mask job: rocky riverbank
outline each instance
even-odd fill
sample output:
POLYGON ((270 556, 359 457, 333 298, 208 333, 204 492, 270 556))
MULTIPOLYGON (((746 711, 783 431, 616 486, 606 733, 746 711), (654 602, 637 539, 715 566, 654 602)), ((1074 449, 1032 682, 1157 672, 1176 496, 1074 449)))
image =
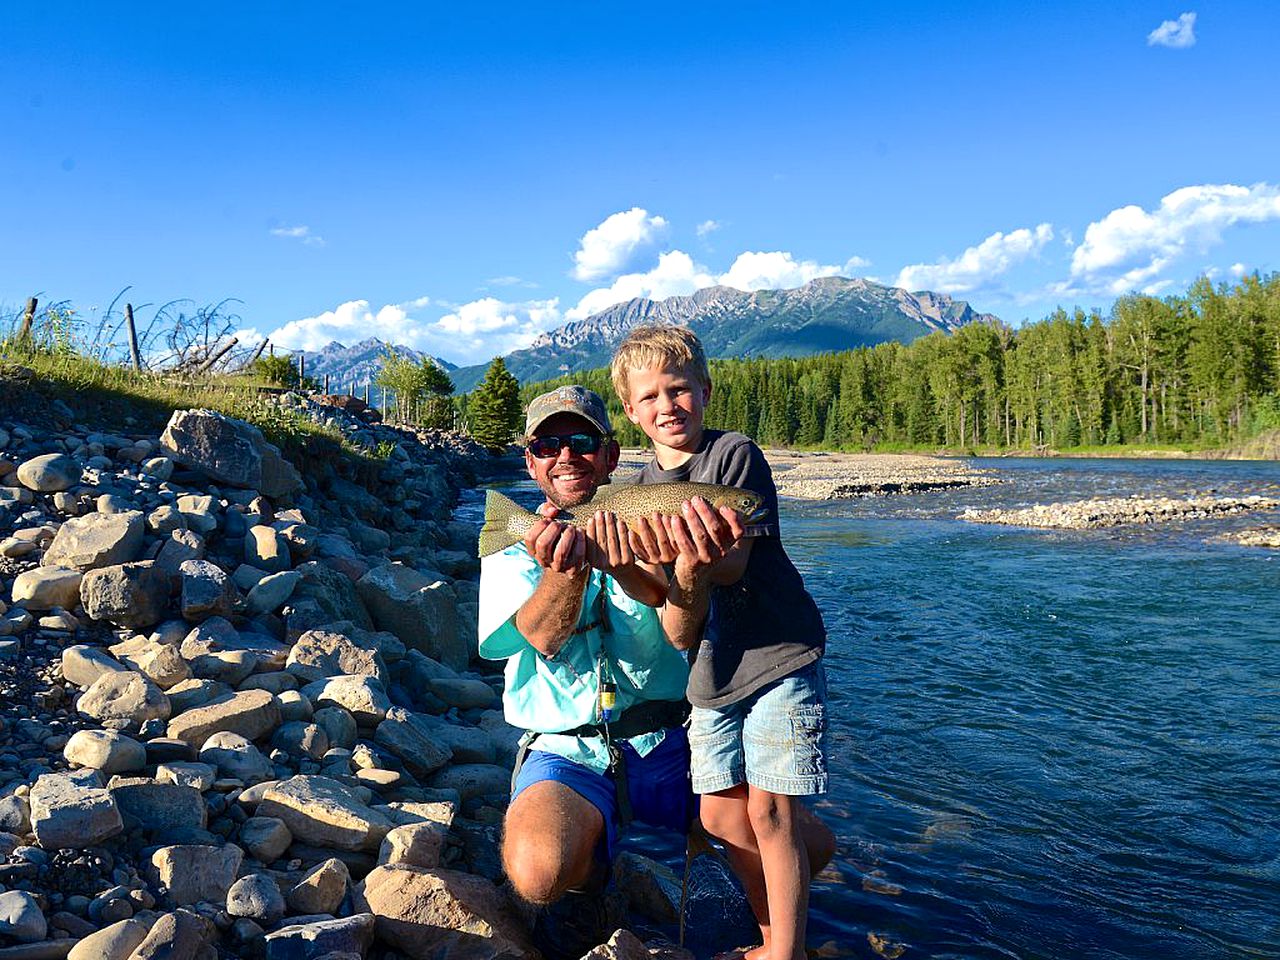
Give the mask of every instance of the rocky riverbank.
POLYGON ((1280 508, 1280 500, 1255 495, 1243 497, 1204 497, 1184 499, 1135 497, 1087 500, 1035 505, 1027 508, 979 510, 971 508, 960 514, 959 519, 977 523, 1002 524, 1040 528, 1091 529, 1131 524, 1147 524, 1204 519, 1209 517, 1280 508))
MULTIPOLYGON (((449 520, 458 492, 489 459, 462 438, 371 425, 297 396, 282 400, 387 454, 370 472, 333 462, 301 474, 250 426, 209 412, 177 411, 162 435, 68 424, 0 422, 0 957, 110 960, 228 956, 296 960, 315 958, 533 958, 525 913, 504 890, 498 843, 517 733, 502 720, 498 666, 474 660, 478 592, 475 529, 449 520)), ((630 906, 671 913, 671 877, 634 856, 620 873, 634 877, 630 906)), ((647 947, 623 930, 591 957, 692 957, 673 947, 647 947)))
MULTIPOLYGON (((774 479, 779 495, 800 499, 822 500, 921 492, 959 487, 995 485, 1004 481, 991 471, 977 469, 963 460, 907 454, 856 454, 797 451, 770 449, 765 454, 774 472, 774 479)), ((650 455, 647 451, 629 449, 623 451, 620 471, 628 472, 641 468, 650 455)))

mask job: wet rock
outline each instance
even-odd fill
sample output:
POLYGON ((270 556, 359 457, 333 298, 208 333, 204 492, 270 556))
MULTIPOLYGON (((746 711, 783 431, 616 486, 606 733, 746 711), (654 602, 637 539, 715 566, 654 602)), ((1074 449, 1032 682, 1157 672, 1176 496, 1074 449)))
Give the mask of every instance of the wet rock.
POLYGON ((228 890, 235 879, 243 857, 241 849, 232 844, 220 847, 193 844, 161 847, 152 854, 151 861, 160 882, 167 891, 174 904, 181 906, 197 903, 202 900, 225 902, 228 890))

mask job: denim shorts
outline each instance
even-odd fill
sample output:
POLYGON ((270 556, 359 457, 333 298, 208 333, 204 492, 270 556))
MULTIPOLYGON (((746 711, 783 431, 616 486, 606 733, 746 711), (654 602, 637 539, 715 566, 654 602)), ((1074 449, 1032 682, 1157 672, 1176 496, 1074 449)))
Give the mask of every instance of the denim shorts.
POLYGON ((714 793, 745 782, 773 793, 798 796, 826 793, 828 782, 826 759, 825 673, 821 659, 780 680, 767 685, 741 701, 719 708, 692 708, 690 729, 692 787, 697 794, 714 793))
MULTIPOLYGON (((689 743, 683 726, 668 729, 662 742, 642 758, 625 741, 621 747, 624 754, 629 796, 634 819, 685 834, 697 810, 697 800, 689 786, 689 743)), ((598 809, 604 820, 603 834, 595 852, 596 859, 611 863, 620 834, 616 789, 612 778, 553 753, 534 750, 529 752, 517 775, 512 800, 531 784, 547 780, 563 783, 598 809)))

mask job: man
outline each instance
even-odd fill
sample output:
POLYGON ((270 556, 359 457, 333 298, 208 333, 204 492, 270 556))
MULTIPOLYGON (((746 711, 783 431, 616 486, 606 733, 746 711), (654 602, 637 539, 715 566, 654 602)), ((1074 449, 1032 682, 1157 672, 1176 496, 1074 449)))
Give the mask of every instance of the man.
MULTIPOLYGON (((588 502, 617 466, 619 455, 602 398, 583 387, 569 385, 534 398, 527 411, 525 466, 550 503, 521 543, 482 559, 478 647, 481 657, 506 660, 504 705, 507 721, 526 730, 505 823, 502 853, 507 876, 518 894, 535 905, 548 905, 572 891, 601 890, 619 831, 632 818, 685 831, 696 811, 688 780, 689 750, 683 724, 688 669, 683 657, 665 639, 655 608, 666 599, 668 584, 662 568, 639 561, 626 527, 611 513, 596 513, 584 532, 554 519, 556 513, 588 502)), ((741 526, 700 504, 706 530, 726 543, 741 533, 741 526)), ((612 931, 592 931, 578 944, 563 944, 564 956, 579 956, 612 931)), ((598 904, 582 898, 568 914, 588 924, 598 904)))

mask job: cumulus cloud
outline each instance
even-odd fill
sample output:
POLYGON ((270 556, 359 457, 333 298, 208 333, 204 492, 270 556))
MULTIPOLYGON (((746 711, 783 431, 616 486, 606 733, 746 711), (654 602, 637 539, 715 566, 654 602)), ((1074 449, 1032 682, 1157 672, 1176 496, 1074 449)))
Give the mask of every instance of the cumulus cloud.
POLYGON ((1006 272, 1015 265, 1038 254, 1053 237, 1053 229, 1049 223, 1041 223, 1033 229, 1022 228, 1007 233, 995 232, 977 245, 968 248, 955 260, 944 258, 934 264, 916 264, 903 267, 893 285, 912 291, 927 290, 949 293, 966 293, 992 286, 994 278, 1006 272))
POLYGON ((690 294, 701 288, 716 285, 716 278, 683 251, 673 250, 660 255, 657 265, 648 271, 625 274, 616 278, 610 286, 593 290, 580 299, 577 305, 566 312, 566 318, 570 320, 582 319, 616 304, 638 297, 657 299, 690 294))
POLYGON ((557 299, 508 303, 489 297, 450 308, 450 312, 432 321, 414 314, 431 301, 426 297, 404 304, 388 304, 373 310, 368 300, 351 300, 316 316, 291 321, 268 335, 274 344, 286 349, 318 350, 335 340, 349 345, 371 337, 423 351, 459 364, 479 363, 529 345, 538 335, 562 323, 557 299))
POLYGON ((1232 276, 1238 279, 1242 278, 1248 271, 1248 269, 1244 263, 1238 262, 1231 265, 1229 269, 1232 276))
POLYGON ((575 265, 572 274, 576 279, 586 282, 596 282, 618 276, 652 262, 651 258, 665 237, 668 225, 661 216, 651 216, 642 208, 634 207, 630 210, 613 214, 583 235, 578 249, 574 255, 575 265))
POLYGON ((721 228, 721 224, 717 221, 713 219, 709 219, 699 223, 696 227, 696 234, 699 238, 703 238, 716 231, 721 228))
POLYGON ((1134 204, 1118 208, 1087 227, 1083 241, 1073 250, 1071 266, 1072 281, 1087 290, 1119 295, 1134 289, 1146 289, 1173 263, 1188 253, 1202 254, 1221 242, 1224 229, 1242 223, 1280 220, 1280 187, 1261 182, 1250 187, 1207 184, 1181 188, 1163 197, 1158 207, 1149 212, 1134 204))
POLYGON ((1184 12, 1175 20, 1168 20, 1164 21, 1146 37, 1148 46, 1162 46, 1175 49, 1189 48, 1195 44, 1196 40, 1194 29, 1197 16, 1196 12, 1184 12))
POLYGON ((270 235, 278 237, 300 240, 303 244, 313 246, 323 246, 325 242, 324 238, 312 233, 309 226, 303 225, 270 228, 270 235))
POLYGON ((718 278, 719 284, 747 291, 766 289, 789 289, 799 287, 817 278, 849 274, 859 267, 867 265, 867 261, 859 257, 852 258, 843 266, 823 265, 807 260, 798 261, 788 252, 777 251, 773 252, 745 252, 739 255, 727 271, 718 278))

